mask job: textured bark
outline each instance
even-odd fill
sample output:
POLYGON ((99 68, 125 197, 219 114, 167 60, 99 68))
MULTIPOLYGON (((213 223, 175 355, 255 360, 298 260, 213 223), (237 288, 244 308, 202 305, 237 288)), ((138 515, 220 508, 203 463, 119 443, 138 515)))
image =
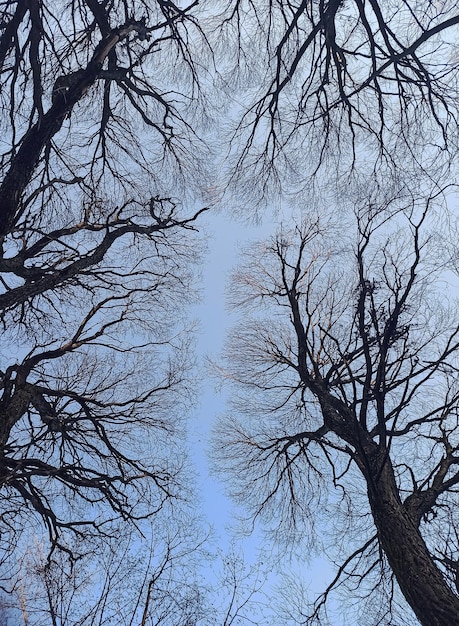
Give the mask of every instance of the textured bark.
MULTIPOLYGON (((379 187, 367 197, 359 189, 354 206, 358 244, 354 244, 352 231, 339 251, 333 247, 328 221, 321 223, 314 213, 290 229, 282 226, 275 238, 246 253, 246 270, 238 268, 234 281, 236 303, 254 308, 235 334, 229 355, 232 365, 227 377, 251 393, 266 394, 259 409, 250 397, 248 406, 240 411, 249 423, 231 417, 220 432, 233 451, 220 450, 227 468, 234 472, 236 492, 243 502, 257 502, 253 509, 256 518, 265 510, 275 518, 277 504, 281 502, 280 524, 291 511, 283 503, 289 498, 293 518, 303 489, 320 477, 320 488, 331 465, 330 480, 348 496, 341 512, 346 522, 339 529, 337 553, 353 519, 366 519, 371 530, 351 554, 341 557, 334 579, 314 604, 302 616, 305 624, 321 623, 331 593, 344 585, 355 598, 369 604, 374 594, 375 606, 367 622, 389 623, 394 608, 395 588, 405 596, 412 622, 428 626, 459 626, 459 584, 457 496, 459 481, 459 448, 457 440, 457 412, 459 393, 454 376, 459 348, 459 325, 445 313, 454 301, 435 311, 438 294, 436 281, 444 275, 443 261, 432 261, 431 255, 436 253, 436 228, 431 229, 437 214, 430 212, 438 192, 422 199, 397 184, 393 197, 385 194, 383 206, 372 200, 382 192, 379 187), (355 475, 348 471, 354 462, 360 472, 368 503, 363 509, 353 499, 355 475), (369 578, 377 572, 382 589, 368 589, 369 578), (294 434, 284 432, 294 428, 286 418, 290 411, 298 425, 294 434), (242 464, 238 458, 245 446, 247 452, 242 464), (265 420, 264 409, 270 403, 270 411, 265 420)), ((234 405, 241 410, 241 394, 234 405)), ((313 503, 320 508, 320 497, 313 503)))
POLYGON ((382 547, 403 594, 423 626, 459 626, 459 598, 450 588, 434 562, 420 533, 415 520, 401 501, 390 461, 380 452, 372 458, 367 458, 367 469, 366 473, 369 500, 381 547, 382 547))
POLYGON ((451 589, 433 560, 419 531, 419 516, 414 506, 406 506, 402 503, 389 456, 384 448, 379 446, 352 415, 352 411, 340 400, 335 398, 320 385, 313 385, 321 406, 325 425, 355 449, 355 458, 367 482, 369 501, 380 544, 404 596, 423 626, 459 626, 459 598, 451 589))

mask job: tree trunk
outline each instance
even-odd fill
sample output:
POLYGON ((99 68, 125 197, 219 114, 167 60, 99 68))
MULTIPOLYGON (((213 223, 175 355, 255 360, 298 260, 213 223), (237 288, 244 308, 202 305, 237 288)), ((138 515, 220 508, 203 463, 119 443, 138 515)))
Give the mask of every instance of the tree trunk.
POLYGON ((380 452, 378 461, 367 458, 366 476, 368 487, 368 495, 375 524, 378 531, 379 541, 404 596, 423 626, 459 626, 459 598, 450 588, 432 558, 413 518, 401 502, 391 463, 387 457, 382 461, 380 452))

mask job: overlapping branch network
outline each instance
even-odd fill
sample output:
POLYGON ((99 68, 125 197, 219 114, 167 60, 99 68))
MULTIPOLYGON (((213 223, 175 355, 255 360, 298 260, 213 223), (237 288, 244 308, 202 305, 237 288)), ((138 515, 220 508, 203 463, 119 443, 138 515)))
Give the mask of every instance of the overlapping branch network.
MULTIPOLYGON (((428 199, 392 199, 383 210, 363 201, 352 222, 337 227, 332 221, 309 220, 293 229, 283 229, 274 239, 249 252, 234 281, 234 300, 250 312, 235 332, 229 349, 229 368, 225 375, 234 383, 234 416, 222 421, 215 447, 217 463, 229 473, 232 492, 256 517, 260 516, 285 537, 297 531, 312 536, 320 519, 327 528, 327 511, 333 510, 334 538, 341 531, 352 546, 329 590, 347 583, 364 595, 379 586, 387 592, 379 607, 390 614, 393 598, 392 577, 422 623, 447 624, 457 613, 457 574, 459 570, 459 547, 455 536, 459 474, 458 383, 459 330, 454 302, 439 302, 434 294, 436 280, 449 268, 454 271, 454 257, 434 258, 439 235, 432 232, 432 214, 436 193, 428 199), (359 539, 352 536, 353 523, 360 527, 359 539)), ((309 624, 320 618, 325 603, 321 601, 309 612, 309 624)))
POLYGON ((200 87, 196 60, 190 53, 191 42, 205 41, 193 13, 194 3, 182 8, 171 2, 50 2, 36 0, 1 4, 0 61, 3 136, 0 163, 0 321, 2 332, 0 400, 0 474, 2 541, 7 557, 38 517, 45 525, 51 548, 69 546, 70 530, 81 539, 81 550, 91 534, 107 536, 115 532, 116 520, 137 521, 154 515, 168 502, 187 497, 182 474, 183 455, 176 453, 184 427, 182 413, 192 398, 188 358, 189 336, 182 310, 192 301, 191 275, 200 252, 195 222, 204 209, 183 210, 184 186, 200 168, 197 132, 186 116, 200 87), (180 81, 171 77, 179 67, 180 81), (171 61, 166 71, 164 55, 171 61))
POLYGON ((345 173, 369 161, 377 171, 383 163, 403 167, 407 154, 423 162, 427 149, 437 154, 438 148, 454 150, 458 120, 457 105, 457 56, 455 44, 459 19, 456 3, 450 2, 388 2, 352 0, 306 0, 295 2, 281 0, 263 3, 238 0, 227 4, 219 35, 239 50, 233 55, 242 71, 233 70, 235 79, 248 87, 248 95, 233 98, 241 116, 232 139, 242 148, 234 156, 234 176, 245 181, 246 170, 257 177, 264 190, 272 190, 265 180, 270 175, 284 191, 291 191, 299 180, 310 180, 319 169, 324 173, 338 163, 345 173), (291 178, 286 175, 289 170, 296 174, 291 178))

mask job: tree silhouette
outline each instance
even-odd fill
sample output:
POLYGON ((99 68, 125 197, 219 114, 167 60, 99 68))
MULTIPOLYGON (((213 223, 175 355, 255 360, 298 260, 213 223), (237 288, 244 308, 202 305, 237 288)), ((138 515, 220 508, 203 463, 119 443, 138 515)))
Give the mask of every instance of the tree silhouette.
POLYGON ((37 528, 37 518, 46 526, 51 549, 58 545, 69 551, 71 532, 82 540, 71 544, 84 550, 84 539, 93 533, 108 537, 117 532, 116 520, 138 521, 156 514, 166 503, 187 497, 182 477, 183 453, 178 451, 184 427, 182 415, 191 398, 188 355, 189 335, 184 332, 183 309, 192 299, 191 271, 199 255, 199 240, 194 236, 195 222, 201 211, 180 209, 193 160, 202 174, 197 135, 184 116, 193 108, 185 103, 199 90, 198 75, 190 57, 189 43, 203 37, 193 16, 193 5, 178 8, 173 2, 23 1, 1 4, 0 54, 2 129, 0 203, 1 280, 0 317, 2 328, 0 420, 0 471, 2 542, 7 556, 37 528), (179 72, 181 93, 172 74, 179 72), (170 73, 165 87, 162 72, 170 73))
POLYGON ((379 609, 375 623, 392 623, 395 582, 422 625, 457 624, 459 613, 457 583, 459 548, 456 530, 459 447, 457 422, 459 333, 454 304, 435 291, 446 267, 455 268, 446 244, 433 229, 435 194, 430 199, 395 197, 378 207, 368 199, 356 206, 353 219, 333 225, 332 219, 305 220, 301 225, 283 230, 272 240, 252 249, 235 275, 233 300, 248 311, 231 338, 227 376, 234 385, 234 414, 221 421, 215 445, 216 462, 229 473, 232 492, 257 517, 278 528, 286 542, 297 531, 311 537, 316 522, 323 521, 323 532, 333 534, 327 543, 333 559, 338 551, 342 560, 333 583, 307 614, 303 614, 301 623, 321 623, 330 591, 343 585, 354 599, 370 597, 371 608, 366 607, 366 623, 370 623, 372 610, 379 609), (446 254, 437 254, 441 244, 446 254))
POLYGON ((231 174, 247 192, 254 191, 253 178, 260 184, 254 190, 261 202, 272 197, 273 188, 289 193, 298 186, 309 188, 312 183, 338 169, 340 174, 364 169, 375 172, 386 166, 396 169, 415 159, 425 166, 454 153, 458 119, 457 102, 458 83, 456 42, 459 17, 455 2, 390 2, 351 0, 318 0, 253 2, 249 0, 233 0, 224 8, 215 46, 222 40, 221 55, 228 71, 231 94, 235 82, 248 90, 244 97, 235 97, 234 108, 239 115, 232 139, 242 149, 231 153, 231 174), (228 57, 228 49, 232 50, 233 64, 228 57))

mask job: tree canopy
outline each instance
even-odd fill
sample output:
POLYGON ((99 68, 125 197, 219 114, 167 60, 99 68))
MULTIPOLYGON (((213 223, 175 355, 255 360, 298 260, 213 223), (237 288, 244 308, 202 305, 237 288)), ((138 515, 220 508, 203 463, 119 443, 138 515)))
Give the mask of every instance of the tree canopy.
POLYGON ((234 412, 220 422, 215 445, 216 462, 231 476, 231 492, 249 508, 255 518, 262 517, 282 541, 293 541, 296 534, 306 534, 313 545, 318 525, 332 560, 340 559, 336 577, 326 592, 297 623, 320 623, 329 593, 341 585, 354 599, 371 594, 371 608, 365 607, 366 620, 374 616, 381 623, 394 623, 398 610, 394 588, 395 581, 422 625, 456 623, 459 614, 457 591, 459 548, 456 537, 459 448, 457 415, 459 336, 456 298, 439 297, 438 285, 448 271, 456 271, 447 237, 431 225, 439 193, 428 197, 392 198, 383 209, 366 196, 357 204, 352 220, 304 217, 296 226, 286 226, 271 240, 250 248, 234 278, 234 301, 246 311, 228 346, 229 367, 225 375, 234 387, 234 412))
POLYGON ((174 451, 185 425, 178 417, 190 400, 188 346, 190 339, 184 331, 183 305, 192 301, 192 268, 200 253, 192 230, 202 208, 185 211, 181 206, 187 161, 185 145, 191 146, 193 133, 180 104, 198 88, 189 57, 187 37, 195 22, 188 12, 163 3, 152 6, 89 2, 72 3, 24 2, 2 4, 1 51, 3 134, 0 235, 2 241, 0 315, 3 326, 1 388, 1 466, 3 546, 14 550, 18 534, 27 530, 37 516, 45 523, 51 545, 61 543, 70 530, 84 538, 87 532, 109 533, 114 519, 136 520, 153 515, 169 500, 181 497, 182 455, 174 451), (163 62, 165 52, 172 57, 170 72, 180 62, 182 97, 168 82, 167 93, 154 69, 156 52, 163 62), (175 174, 164 174, 175 163, 175 174), (173 175, 175 182, 172 192, 168 185, 173 175))
POLYGON ((234 53, 223 62, 229 67, 231 95, 234 80, 244 95, 234 98, 239 115, 231 140, 239 149, 230 151, 232 166, 228 172, 261 204, 272 201, 273 193, 280 190, 287 195, 299 190, 300 196, 332 173, 331 184, 336 184, 336 175, 347 177, 350 171, 374 176, 383 166, 399 171, 417 161, 427 170, 440 160, 446 163, 456 150, 458 77, 456 39, 459 19, 455 2, 390 2, 351 0, 320 0, 255 2, 236 0, 227 4, 216 35, 225 56, 229 47, 234 53), (253 178, 259 183, 254 191, 253 178))
POLYGON ((244 316, 219 367, 234 386, 234 406, 218 425, 214 455, 235 497, 285 545, 302 537, 307 552, 320 525, 331 537, 327 550, 338 563, 336 577, 320 599, 296 613, 285 607, 281 616, 255 611, 265 623, 322 623, 332 591, 343 587, 369 615, 368 598, 377 624, 416 618, 429 626, 459 624, 457 508, 458 461, 457 414, 457 307, 450 284, 457 288, 456 221, 453 207, 458 129, 458 10, 455 2, 352 0, 223 0, 201 8, 197 1, 145 0, 9 0, 0 2, 0 325, 0 577, 7 592, 19 592, 22 574, 40 583, 43 593, 34 617, 65 626, 114 619, 106 604, 121 606, 124 623, 165 624, 245 623, 260 587, 258 575, 246 577, 239 558, 230 558, 224 577, 229 600, 220 612, 200 594, 199 568, 207 558, 187 451, 186 416, 196 397, 192 324, 187 307, 197 299, 197 270, 203 254, 202 215, 218 204, 251 218, 280 202, 287 217, 275 238, 250 249, 233 282, 233 295, 244 316), (107 566, 94 595, 72 619, 73 598, 82 598, 91 568, 102 571, 107 566), (140 553, 141 573, 131 566, 140 553))

